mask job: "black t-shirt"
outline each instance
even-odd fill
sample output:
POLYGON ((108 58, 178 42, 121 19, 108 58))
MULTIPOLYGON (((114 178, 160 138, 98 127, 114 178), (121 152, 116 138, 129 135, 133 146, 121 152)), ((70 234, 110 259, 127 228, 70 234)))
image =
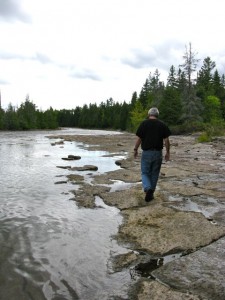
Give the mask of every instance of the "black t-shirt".
POLYGON ((142 141, 141 146, 142 150, 147 150, 154 149, 159 150, 163 149, 163 140, 171 135, 171 132, 167 125, 161 121, 157 119, 147 119, 142 122, 137 130, 136 134, 141 140, 142 141))

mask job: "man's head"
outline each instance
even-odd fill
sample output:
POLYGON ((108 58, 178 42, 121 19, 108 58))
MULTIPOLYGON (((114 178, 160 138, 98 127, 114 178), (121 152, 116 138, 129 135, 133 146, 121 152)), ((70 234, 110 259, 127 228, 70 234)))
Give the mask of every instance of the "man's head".
POLYGON ((158 118, 159 114, 159 110, 155 107, 152 107, 148 112, 148 116, 151 117, 149 116, 153 116, 157 118, 158 118))

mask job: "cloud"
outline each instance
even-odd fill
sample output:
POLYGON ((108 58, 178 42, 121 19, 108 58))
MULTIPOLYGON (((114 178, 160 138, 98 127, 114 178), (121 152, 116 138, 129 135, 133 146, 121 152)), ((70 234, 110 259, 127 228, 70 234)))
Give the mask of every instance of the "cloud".
POLYGON ((0 84, 4 85, 9 84, 9 82, 4 80, 5 79, 1 79, 0 77, 0 84))
POLYGON ((149 67, 153 65, 154 65, 154 61, 156 60, 156 54, 154 49, 153 48, 149 48, 147 49, 132 49, 129 54, 121 59, 121 62, 130 66, 137 69, 149 67))
POLYGON ((4 50, 0 50, 0 59, 5 60, 6 60, 21 59, 19 60, 24 59, 26 59, 26 57, 22 55, 16 53, 10 52, 5 52, 4 50))
POLYGON ((73 70, 70 74, 71 77, 79 79, 90 79, 96 81, 101 81, 101 79, 99 75, 98 75, 93 71, 89 69, 81 69, 79 70, 73 70))
POLYGON ((2 19, 8 21, 18 20, 24 22, 30 22, 31 20, 31 19, 23 10, 20 5, 20 0, 0 0, 0 20, 2 19))
POLYGON ((37 52, 36 55, 31 59, 36 60, 43 64, 53 63, 53 62, 47 55, 37 52))
POLYGON ((121 61, 124 64, 128 65, 133 68, 137 69, 148 68, 153 68, 158 69, 169 70, 170 66, 175 64, 180 60, 182 63, 182 56, 184 52, 185 48, 185 44, 181 42, 173 41, 175 40, 169 40, 171 41, 166 41, 162 44, 158 44, 153 46, 146 46, 145 48, 139 49, 140 48, 131 49, 127 56, 122 58, 121 61))
POLYGON ((28 56, 19 54, 20 53, 9 52, 3 51, 5 50, 0 50, 0 59, 5 60, 31 60, 41 62, 39 63, 44 64, 53 63, 53 61, 46 55, 42 53, 38 52, 37 52, 33 55, 28 56))

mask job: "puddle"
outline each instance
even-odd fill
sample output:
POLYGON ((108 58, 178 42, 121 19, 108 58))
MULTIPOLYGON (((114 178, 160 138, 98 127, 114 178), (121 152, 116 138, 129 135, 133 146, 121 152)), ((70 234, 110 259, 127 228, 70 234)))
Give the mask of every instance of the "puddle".
POLYGON ((111 187, 110 192, 121 191, 121 190, 125 190, 129 189, 135 185, 136 185, 140 183, 129 183, 118 180, 112 180, 113 184, 112 185, 108 185, 111 187))
POLYGON ((160 257, 156 257, 151 259, 147 262, 141 263, 137 265, 131 270, 130 271, 131 278, 134 279, 138 277, 142 277, 149 278, 155 279, 154 278, 151 274, 153 271, 169 262, 170 262, 181 257, 182 255, 182 253, 175 253, 177 254, 173 254, 160 257))
POLYGON ((171 202, 170 207, 185 211, 199 212, 203 214, 207 219, 211 219, 214 214, 221 210, 221 206, 215 198, 211 197, 207 197, 203 195, 202 196, 184 197, 180 195, 177 195, 173 196, 169 196, 169 201, 171 202))

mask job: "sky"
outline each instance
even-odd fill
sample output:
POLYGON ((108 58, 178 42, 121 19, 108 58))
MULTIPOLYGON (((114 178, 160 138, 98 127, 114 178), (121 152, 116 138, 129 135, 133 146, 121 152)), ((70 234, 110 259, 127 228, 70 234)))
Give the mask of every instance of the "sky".
POLYGON ((147 77, 158 69, 162 81, 166 82, 171 65, 177 69, 182 64, 186 46, 191 44, 201 67, 204 59, 209 56, 216 63, 216 67, 221 74, 225 74, 225 42, 224 38, 225 22, 224 14, 225 4, 223 0, 89 0, 0 0, 0 81, 1 103, 2 108, 6 109, 10 103, 17 108, 28 97, 39 109, 45 110, 51 107, 55 109, 73 109, 78 106, 93 103, 99 104, 112 97, 115 102, 130 102, 133 92, 139 93, 147 77))

